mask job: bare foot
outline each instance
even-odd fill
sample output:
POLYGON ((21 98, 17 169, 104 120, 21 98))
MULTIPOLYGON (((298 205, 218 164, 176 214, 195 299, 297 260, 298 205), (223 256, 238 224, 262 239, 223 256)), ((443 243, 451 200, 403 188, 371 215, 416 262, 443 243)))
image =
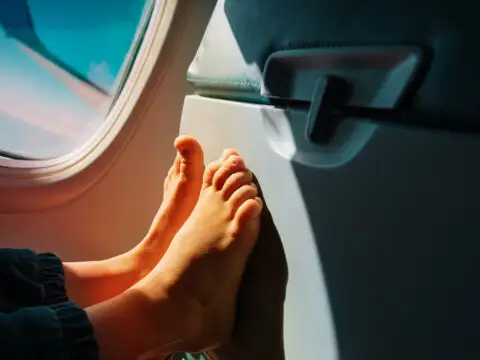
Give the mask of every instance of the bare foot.
POLYGON ((196 204, 201 190, 204 167, 203 151, 199 143, 193 138, 189 136, 181 136, 176 139, 174 145, 177 150, 177 155, 171 168, 170 169, 164 182, 164 188, 163 201, 145 238, 134 250, 140 259, 141 263, 141 278, 153 269, 164 255, 175 235, 190 215, 196 204))
POLYGON ((166 251, 176 233, 187 219, 194 208, 201 190, 204 169, 202 148, 196 140, 188 136, 180 136, 175 142, 178 153, 165 181, 163 202, 145 238, 132 250, 112 258, 101 261, 73 263, 64 263, 66 283, 70 298, 85 307, 104 301, 122 293, 150 272, 158 263, 166 251))
POLYGON ((205 171, 202 188, 197 204, 191 215, 174 239, 165 255, 156 268, 134 287, 148 296, 155 302, 157 298, 167 297, 183 310, 179 311, 177 324, 172 324, 172 332, 181 331, 175 325, 188 328, 188 334, 178 335, 174 350, 197 352, 216 346, 229 338, 233 329, 236 311, 236 298, 247 260, 256 242, 258 235, 262 202, 257 196, 257 188, 252 182, 252 174, 246 168, 242 158, 227 152, 227 159, 209 165, 205 171))
MULTIPOLYGON (((283 308, 286 292, 288 273, 286 258, 281 240, 267 205, 264 206, 261 216, 261 227, 258 241, 248 261, 238 295, 237 317, 232 337, 227 343, 223 344, 217 349, 208 352, 209 357, 213 360, 234 360, 247 359, 251 360, 270 359, 280 360, 285 358, 283 339, 283 308)), ((263 198, 260 186, 258 185, 259 197, 263 198)))

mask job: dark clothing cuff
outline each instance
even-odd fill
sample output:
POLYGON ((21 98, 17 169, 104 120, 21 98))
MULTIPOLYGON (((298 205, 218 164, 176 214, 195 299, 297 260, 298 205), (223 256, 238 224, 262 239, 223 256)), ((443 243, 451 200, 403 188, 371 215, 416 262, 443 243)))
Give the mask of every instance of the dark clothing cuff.
POLYGON ((0 249, 0 312, 11 312, 23 307, 48 305, 68 301, 65 289, 63 265, 59 258, 52 254, 38 254, 31 250, 15 249, 0 249))
POLYGON ((85 311, 73 302, 68 302, 51 306, 51 309, 56 312, 57 317, 59 320, 62 331, 62 340, 67 356, 64 358, 71 360, 79 360, 98 359, 99 355, 99 350, 93 333, 93 329, 85 311))
POLYGON ((69 301, 66 292, 65 286, 64 269, 61 260, 53 254, 49 253, 42 254, 38 254, 39 280, 43 285, 44 289, 43 305, 49 305, 56 304, 69 301))
POLYGON ((61 360, 97 360, 99 356, 98 346, 93 335, 93 330, 86 312, 74 303, 69 302, 65 289, 64 272, 63 265, 60 259, 52 254, 38 254, 30 250, 0 249, 0 359, 5 360, 26 360, 30 359, 61 360))
POLYGON ((0 314, 0 358, 6 360, 99 360, 99 351, 93 335, 93 331, 88 319, 86 312, 73 303, 65 303, 49 307, 33 307, 23 308, 9 314, 0 314))
POLYGON ((30 250, 12 249, 0 249, 0 312, 10 312, 22 307, 43 305, 45 291, 43 285, 39 282, 38 259, 36 253, 30 250))

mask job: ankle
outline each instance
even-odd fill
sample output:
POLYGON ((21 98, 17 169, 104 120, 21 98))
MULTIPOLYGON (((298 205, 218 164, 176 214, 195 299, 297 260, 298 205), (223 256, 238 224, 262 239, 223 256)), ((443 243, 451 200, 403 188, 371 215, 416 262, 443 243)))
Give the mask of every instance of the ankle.
POLYGON ((145 326, 156 339, 165 339, 161 351, 167 353, 180 350, 192 351, 192 341, 197 339, 201 333, 203 316, 201 306, 194 300, 187 296, 181 296, 172 292, 164 279, 158 274, 154 274, 157 276, 149 276, 136 284, 132 289, 135 292, 141 293, 145 299, 148 299, 148 304, 144 304, 145 326))
POLYGON ((192 353, 199 353, 208 349, 216 348, 222 343, 228 341, 231 335, 232 327, 225 323, 226 319, 218 311, 219 305, 215 306, 212 304, 206 304, 202 302, 186 289, 176 289, 167 295, 170 301, 174 306, 175 310, 172 309, 172 314, 178 314, 173 316, 176 327, 174 331, 182 336, 177 336, 183 340, 176 344, 175 350, 180 350, 192 353))
POLYGON ((125 254, 124 255, 128 256, 130 260, 134 272, 137 277, 137 281, 140 281, 142 279, 152 271, 161 259, 164 253, 163 249, 154 241, 155 234, 149 233, 145 237, 139 244, 125 254))

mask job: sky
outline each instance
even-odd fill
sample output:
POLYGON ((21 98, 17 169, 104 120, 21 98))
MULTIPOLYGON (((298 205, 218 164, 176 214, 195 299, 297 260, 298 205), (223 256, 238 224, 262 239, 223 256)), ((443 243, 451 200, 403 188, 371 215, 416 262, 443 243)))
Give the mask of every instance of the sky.
POLYGON ((81 73, 97 81, 110 90, 115 78, 130 47, 145 4, 145 0, 28 0, 35 28, 40 38, 47 48, 54 54, 81 73))
MULTIPOLYGON (((47 158, 63 155, 86 141, 104 121, 106 115, 80 98, 57 77, 25 47, 15 39, 8 37, 0 24, 0 149, 29 157, 47 158)), ((146 0, 27 0, 36 33, 45 47, 62 61, 113 95, 116 77, 131 46, 146 0)), ((1 0, 7 11, 24 0, 1 0)))

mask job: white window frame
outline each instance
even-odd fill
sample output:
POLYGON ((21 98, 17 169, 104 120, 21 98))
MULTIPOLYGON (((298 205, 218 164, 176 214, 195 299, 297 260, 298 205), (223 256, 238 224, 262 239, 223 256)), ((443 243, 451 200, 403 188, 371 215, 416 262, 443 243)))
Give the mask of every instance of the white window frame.
POLYGON ((54 159, 44 160, 21 160, 0 158, 0 214, 35 210, 67 202, 85 192, 101 178, 115 162, 142 120, 142 114, 149 105, 162 78, 162 72, 169 70, 162 63, 160 55, 168 37, 178 5, 185 2, 181 0, 156 0, 150 20, 134 63, 122 89, 104 123, 84 145, 68 154, 54 159))

